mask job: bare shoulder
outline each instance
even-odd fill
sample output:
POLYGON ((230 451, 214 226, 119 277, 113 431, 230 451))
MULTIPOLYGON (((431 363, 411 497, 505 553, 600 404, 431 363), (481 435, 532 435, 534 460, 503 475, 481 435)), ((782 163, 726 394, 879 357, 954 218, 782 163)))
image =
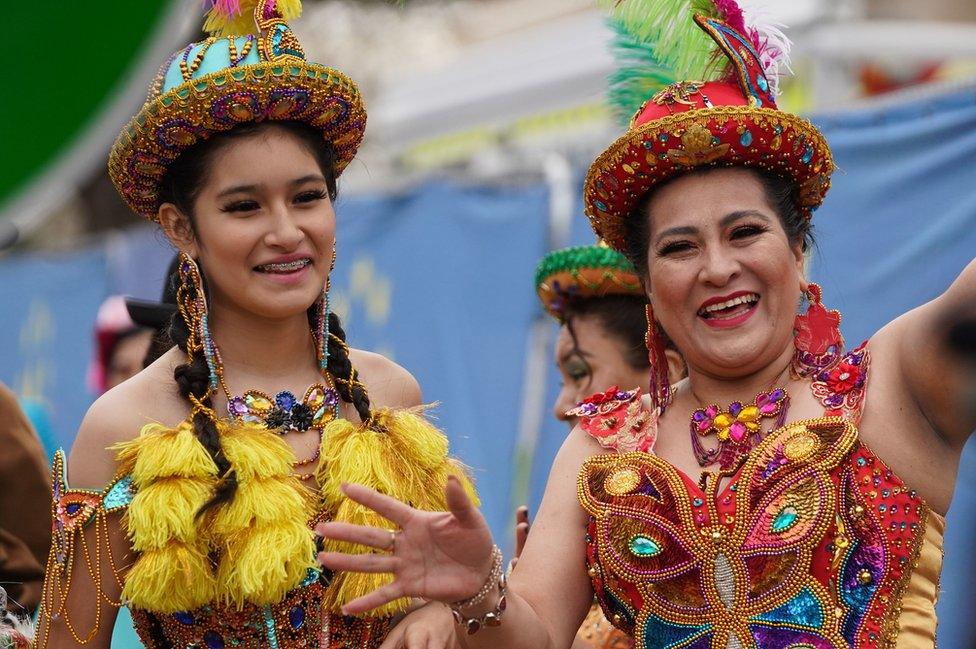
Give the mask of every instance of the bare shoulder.
POLYGON ((350 360, 368 389, 372 407, 405 408, 419 406, 422 402, 422 394, 419 384, 412 374, 398 364, 379 354, 359 349, 350 349, 350 360))
POLYGON ((182 355, 171 351, 138 374, 99 397, 87 411, 73 443, 68 461, 68 477, 72 487, 99 489, 111 481, 116 473, 115 453, 109 449, 117 443, 133 439, 148 422, 159 422, 173 427, 186 417, 188 406, 179 394, 173 376, 173 368, 182 362, 182 355))

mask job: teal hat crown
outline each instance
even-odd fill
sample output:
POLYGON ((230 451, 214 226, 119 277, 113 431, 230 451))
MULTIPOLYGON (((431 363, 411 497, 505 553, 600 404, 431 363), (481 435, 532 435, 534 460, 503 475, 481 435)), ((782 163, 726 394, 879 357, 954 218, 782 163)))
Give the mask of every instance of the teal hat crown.
POLYGON ((301 45, 285 19, 299 15, 302 6, 299 0, 215 0, 205 27, 212 35, 202 41, 190 44, 167 59, 151 86, 146 104, 121 132, 111 150, 108 173, 122 197, 134 211, 155 221, 159 205, 160 184, 170 164, 187 148, 214 135, 244 123, 264 121, 299 121, 316 129, 335 151, 335 172, 337 177, 354 157, 365 132, 366 114, 363 99, 355 83, 340 71, 307 61, 301 45))

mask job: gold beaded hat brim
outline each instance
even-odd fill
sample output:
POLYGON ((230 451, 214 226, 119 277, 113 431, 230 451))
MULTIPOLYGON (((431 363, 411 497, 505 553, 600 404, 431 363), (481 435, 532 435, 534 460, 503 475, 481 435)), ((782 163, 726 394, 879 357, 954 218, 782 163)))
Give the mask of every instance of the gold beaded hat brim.
POLYGON ((736 79, 708 82, 687 81, 670 85, 646 102, 632 119, 629 130, 606 149, 590 167, 584 185, 585 212, 596 234, 617 250, 626 251, 628 222, 642 198, 653 188, 678 175, 701 168, 741 166, 763 169, 791 178, 798 185, 797 205, 807 219, 822 202, 829 188, 834 165, 826 140, 811 122, 778 109, 758 56, 747 39, 720 20, 696 16, 696 22, 713 38, 732 63, 736 79))
POLYGON ((559 322, 564 322, 566 304, 575 300, 600 298, 615 295, 644 296, 643 288, 635 269, 622 254, 604 245, 567 248, 551 252, 542 259, 537 267, 535 280, 537 293, 546 311, 559 322))
POLYGON ((302 48, 281 16, 261 2, 255 12, 258 35, 211 37, 180 50, 164 65, 151 89, 148 101, 121 131, 111 150, 108 167, 112 182, 130 208, 153 221, 157 219, 161 182, 169 165, 188 147, 243 123, 263 121, 300 121, 313 127, 334 147, 336 158, 335 174, 339 175, 353 158, 364 136, 366 113, 363 99, 355 83, 341 72, 305 60, 302 48))

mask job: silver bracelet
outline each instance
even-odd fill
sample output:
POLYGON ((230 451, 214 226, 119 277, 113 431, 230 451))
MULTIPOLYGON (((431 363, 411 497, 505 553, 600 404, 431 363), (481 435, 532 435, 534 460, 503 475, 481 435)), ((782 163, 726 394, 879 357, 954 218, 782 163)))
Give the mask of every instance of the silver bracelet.
POLYGON ((502 569, 502 555, 500 550, 496 545, 492 551, 493 557, 492 569, 485 584, 479 592, 469 599, 453 603, 451 608, 454 619, 457 624, 465 627, 470 636, 486 626, 495 627, 500 626, 502 614, 506 608, 507 576, 502 569), (499 598, 494 608, 480 616, 472 618, 468 618, 461 613, 460 609, 478 604, 485 600, 496 584, 499 590, 499 598))

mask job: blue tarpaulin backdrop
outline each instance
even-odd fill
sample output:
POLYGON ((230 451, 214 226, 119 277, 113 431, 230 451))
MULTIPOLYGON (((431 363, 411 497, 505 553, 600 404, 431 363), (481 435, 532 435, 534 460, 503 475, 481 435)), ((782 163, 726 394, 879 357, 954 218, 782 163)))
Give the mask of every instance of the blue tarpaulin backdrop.
MULTIPOLYGON (((531 325, 542 317, 532 287, 534 267, 548 246, 548 190, 542 185, 472 187, 436 181, 395 197, 339 199, 339 235, 334 302, 354 345, 385 353, 417 375, 427 401, 437 401, 437 421, 450 435, 454 451, 475 470, 488 520, 498 537, 509 540, 514 459, 531 325)), ((894 106, 816 117, 832 145, 840 169, 827 202, 815 217, 819 245, 811 263, 811 275, 824 286, 825 302, 844 312, 844 333, 851 344, 866 338, 891 318, 938 295, 976 253, 976 179, 970 162, 976 158, 976 90, 969 88, 894 106)), ((0 379, 46 410, 54 436, 68 446, 91 398, 85 387, 85 370, 91 354, 91 325, 101 299, 113 292, 156 298, 170 253, 156 232, 139 227, 91 249, 61 256, 11 256, 0 262, 0 303, 4 304, 0 328, 0 379)), ((948 528, 940 646, 965 646, 974 567, 969 557, 976 524, 976 498, 965 489, 958 490, 948 528)), ((547 414, 559 384, 555 371, 547 371, 545 423, 530 464, 529 502, 537 505, 549 464, 567 431, 547 414)), ((592 235, 582 215, 573 223, 572 244, 592 243, 592 235)), ((961 483, 971 486, 976 480, 976 452, 963 461, 961 483)))

